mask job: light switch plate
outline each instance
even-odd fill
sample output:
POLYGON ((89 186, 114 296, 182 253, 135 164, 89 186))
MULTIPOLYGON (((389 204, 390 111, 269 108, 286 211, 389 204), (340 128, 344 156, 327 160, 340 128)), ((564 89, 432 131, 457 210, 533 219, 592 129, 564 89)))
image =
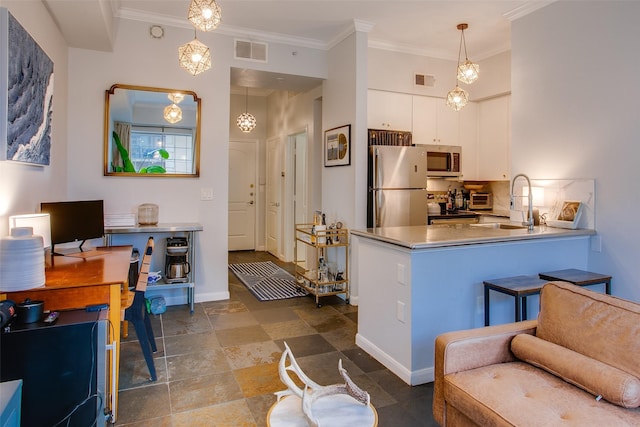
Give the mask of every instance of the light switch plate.
POLYGON ((213 188, 208 187, 206 188, 201 188, 201 196, 200 194, 201 201, 208 201, 213 200, 213 188))
POLYGON ((405 266, 402 264, 397 264, 397 282, 400 284, 404 285, 405 283, 405 266))

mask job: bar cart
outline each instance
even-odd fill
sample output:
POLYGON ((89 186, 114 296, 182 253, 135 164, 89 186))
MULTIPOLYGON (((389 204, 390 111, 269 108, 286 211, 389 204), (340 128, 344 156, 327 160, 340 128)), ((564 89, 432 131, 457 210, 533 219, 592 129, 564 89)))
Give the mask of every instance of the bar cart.
POLYGON ((294 253, 295 275, 298 286, 315 296, 317 308, 321 307, 319 298, 325 296, 344 294, 346 302, 349 303, 350 293, 349 287, 348 262, 349 230, 344 228, 331 228, 320 230, 315 230, 314 224, 295 224, 295 249, 294 253), (313 250, 304 250, 310 246, 313 250))

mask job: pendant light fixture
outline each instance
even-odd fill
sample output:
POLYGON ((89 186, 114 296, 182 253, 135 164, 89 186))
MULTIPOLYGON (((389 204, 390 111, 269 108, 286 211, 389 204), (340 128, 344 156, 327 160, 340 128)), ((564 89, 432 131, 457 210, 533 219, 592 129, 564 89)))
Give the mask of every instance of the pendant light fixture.
POLYGON ((237 125, 243 133, 249 133, 255 128, 257 123, 255 117, 247 112, 248 102, 248 87, 246 87, 245 108, 245 112, 239 115, 237 119, 237 125))
POLYGON ((211 66, 211 57, 209 48, 198 40, 196 33, 194 40, 179 47, 178 49, 179 63, 182 68, 194 76, 209 69, 211 66))
POLYGON ((447 105, 455 111, 459 111, 467 104, 468 100, 468 94, 465 90, 461 88, 456 84, 455 88, 447 94, 447 99, 446 101, 447 105))
POLYGON ((459 111, 468 103, 468 92, 458 86, 458 81, 468 84, 473 83, 478 77, 479 65, 468 60, 466 48, 466 42, 464 36, 464 30, 468 28, 468 24, 462 23, 457 25, 457 29, 461 31, 461 35, 457 65, 456 87, 448 93, 446 101, 447 105, 455 111, 459 111), (465 57, 466 59, 464 63, 460 65, 461 51, 464 44, 465 57))
POLYGON ((191 0, 188 10, 188 19, 195 27, 205 32, 211 31, 217 28, 221 22, 221 9, 214 0, 191 0))
POLYGON ((174 103, 164 108, 164 119, 169 123, 173 124, 177 123, 182 120, 182 111, 180 107, 174 103))
POLYGON ((463 23, 457 25, 457 29, 461 31, 461 37, 459 53, 458 60, 457 75, 457 79, 462 82, 467 84, 471 84, 477 80, 479 71, 479 65, 469 60, 467 55, 466 42, 464 35, 464 30, 468 28, 468 24, 463 23), (465 58, 465 62, 462 64, 460 64, 460 58, 462 46, 464 46, 465 58))
POLYGON ((181 93, 177 92, 173 93, 169 93, 167 96, 170 101, 174 104, 178 104, 183 100, 184 100, 185 95, 181 93))

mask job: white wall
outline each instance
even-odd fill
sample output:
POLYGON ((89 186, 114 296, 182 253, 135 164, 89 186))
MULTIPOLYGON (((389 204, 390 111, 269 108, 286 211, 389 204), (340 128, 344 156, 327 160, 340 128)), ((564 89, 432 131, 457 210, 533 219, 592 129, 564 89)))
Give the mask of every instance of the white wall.
MULTIPOLYGON (((392 51, 370 48, 368 52, 368 88, 373 89, 427 96, 446 98, 448 92, 455 88, 456 80, 456 62, 452 61, 392 51), (414 85, 414 73, 422 73, 435 76, 435 87, 422 87, 414 85)), ((459 83, 462 88, 468 91, 470 100, 475 101, 510 92, 510 52, 504 52, 477 62, 480 66, 480 77, 477 81, 470 85, 459 83)))
POLYGON ((54 64, 54 87, 50 166, 39 167, 8 161, 0 162, 0 232, 0 236, 8 235, 8 215, 38 212, 40 202, 62 200, 67 197, 66 179, 67 173, 67 87, 68 63, 66 43, 54 22, 41 2, 10 1, 0 0, 0 7, 6 7, 52 60, 54 64))
POLYGON ((511 89, 511 51, 507 51, 490 57, 478 62, 479 66, 479 79, 471 85, 465 85, 465 89, 469 91, 471 101, 477 101, 510 93, 511 89))
POLYGON ((640 123, 637 103, 640 93, 637 77, 640 73, 640 62, 634 55, 640 35, 636 20, 640 13, 640 2, 584 2, 558 1, 512 23, 512 172, 525 173, 532 178, 593 178, 596 182, 596 229, 601 239, 602 252, 590 252, 589 269, 613 275, 613 295, 640 302, 640 287, 636 267, 640 244, 636 214, 640 209, 640 169, 637 165, 640 158, 640 123))
MULTIPOLYGON (((323 128, 325 130, 351 124, 350 143, 350 166, 322 167, 322 209, 327 215, 327 222, 341 221, 346 228, 365 228, 366 224, 367 125, 366 118, 367 104, 367 49, 368 37, 366 33, 358 31, 352 34, 330 50, 328 59, 329 77, 323 84, 323 102, 322 106, 323 128)), ((352 286, 357 282, 354 271, 350 269, 351 302, 357 305, 358 289, 352 286)), ((324 163, 324 152, 321 158, 324 163)))
POLYGON ((69 150, 68 193, 72 198, 99 197, 104 199, 106 213, 133 212, 140 203, 149 202, 158 204, 160 208, 160 222, 200 222, 205 230, 198 234, 196 301, 222 299, 227 297, 228 147, 230 135, 230 67, 253 67, 275 72, 283 72, 321 78, 326 77, 325 53, 318 50, 271 44, 269 50, 270 60, 269 65, 233 60, 233 38, 214 33, 199 34, 198 38, 212 49, 212 69, 195 77, 178 68, 176 47, 191 40, 194 32, 187 28, 165 27, 164 39, 151 39, 148 31, 149 23, 126 21, 120 22, 113 52, 99 52, 80 49, 69 49, 69 150), (104 91, 115 83, 142 85, 195 91, 202 99, 202 125, 200 178, 104 177, 102 173, 103 117, 104 91), (214 195, 213 201, 200 201, 200 188, 212 187, 214 195))
POLYGON ((456 79, 456 62, 417 55, 372 48, 368 48, 368 88, 373 89, 412 94, 446 98, 447 93, 455 87, 456 79), (435 76, 435 87, 415 87, 414 82, 414 73, 423 73, 435 76))
MULTIPOLYGON (((366 152, 366 67, 366 58, 359 57, 358 52, 366 52, 367 34, 356 31, 329 51, 329 79, 323 83, 323 131, 346 125, 351 125, 350 140, 350 166, 322 167, 322 207, 327 216, 327 221, 341 221, 348 228, 362 227, 366 225, 366 157, 361 156, 366 152), (364 186, 358 187, 362 172, 364 176, 364 186), (365 205, 361 206, 363 196, 365 205), (364 100, 364 105, 360 101, 364 100)), ((320 161, 324 162, 324 152, 320 161)))

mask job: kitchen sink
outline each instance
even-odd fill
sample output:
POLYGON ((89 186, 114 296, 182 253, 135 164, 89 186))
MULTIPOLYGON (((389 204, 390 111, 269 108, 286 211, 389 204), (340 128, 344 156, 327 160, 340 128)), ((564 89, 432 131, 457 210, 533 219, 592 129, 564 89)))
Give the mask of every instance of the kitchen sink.
POLYGON ((483 223, 479 224, 471 224, 471 226, 476 227, 492 228, 505 229, 527 229, 527 225, 522 225, 507 223, 483 223))

